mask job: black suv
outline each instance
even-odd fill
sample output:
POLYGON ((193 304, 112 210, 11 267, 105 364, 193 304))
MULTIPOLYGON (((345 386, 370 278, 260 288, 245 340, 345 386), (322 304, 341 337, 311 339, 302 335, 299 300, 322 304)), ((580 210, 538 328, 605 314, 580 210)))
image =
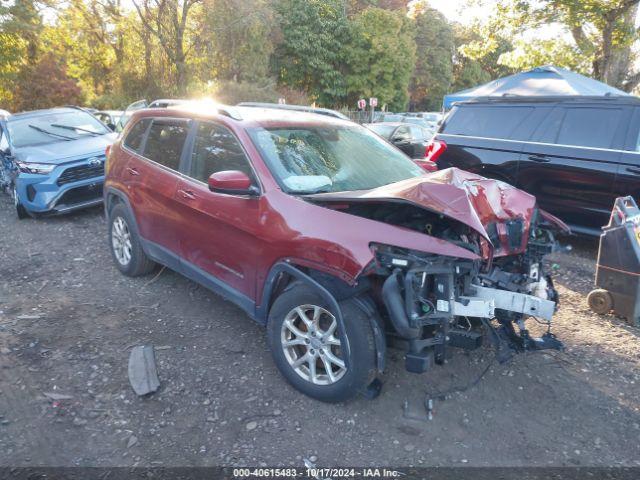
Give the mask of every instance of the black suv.
POLYGON ((640 100, 635 97, 606 97, 541 97, 485 98, 457 104, 444 121, 429 148, 432 161, 436 161, 439 169, 454 166, 507 182, 536 196, 540 207, 558 216, 570 225, 575 232, 599 235, 601 226, 606 224, 616 196, 632 195, 637 199, 640 188, 640 100))

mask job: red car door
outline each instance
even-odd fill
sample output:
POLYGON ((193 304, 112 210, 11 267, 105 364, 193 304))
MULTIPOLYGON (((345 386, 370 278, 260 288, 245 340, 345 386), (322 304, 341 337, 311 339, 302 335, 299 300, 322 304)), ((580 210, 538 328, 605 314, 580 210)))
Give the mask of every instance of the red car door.
POLYGON ((240 143, 229 129, 213 122, 203 121, 197 124, 192 153, 187 161, 186 176, 179 181, 176 193, 176 201, 180 206, 178 211, 184 226, 181 232, 181 252, 187 270, 191 270, 200 279, 232 294, 240 294, 250 301, 254 300, 256 291, 255 282, 256 259, 262 254, 259 240, 260 224, 260 197, 219 193, 209 191, 207 180, 212 173, 228 170, 240 170, 255 180, 255 175, 240 143), (203 272, 207 278, 202 278, 203 272))
POLYGON ((175 194, 179 178, 179 171, 182 154, 189 129, 189 120, 182 119, 156 118, 152 122, 145 140, 140 148, 141 154, 130 154, 124 174, 127 179, 126 186, 136 218, 141 237, 147 241, 147 247, 151 249, 154 256, 159 256, 171 268, 176 268, 179 254, 179 231, 182 227, 175 194))

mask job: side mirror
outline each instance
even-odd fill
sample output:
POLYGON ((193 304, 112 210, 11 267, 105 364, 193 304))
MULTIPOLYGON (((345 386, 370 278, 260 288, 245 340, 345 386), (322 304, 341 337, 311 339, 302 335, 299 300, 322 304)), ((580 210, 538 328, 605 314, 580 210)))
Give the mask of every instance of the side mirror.
POLYGON ((394 143, 402 143, 408 141, 408 138, 404 136, 395 136, 390 140, 394 143))
POLYGON ((213 173, 208 180, 209 189, 214 192, 230 194, 255 196, 259 194, 259 191, 257 187, 253 185, 249 176, 243 172, 235 170, 228 170, 213 173))
POLYGON ((108 128, 112 130, 113 131, 115 131, 116 125, 114 123, 110 122, 106 124, 108 128))

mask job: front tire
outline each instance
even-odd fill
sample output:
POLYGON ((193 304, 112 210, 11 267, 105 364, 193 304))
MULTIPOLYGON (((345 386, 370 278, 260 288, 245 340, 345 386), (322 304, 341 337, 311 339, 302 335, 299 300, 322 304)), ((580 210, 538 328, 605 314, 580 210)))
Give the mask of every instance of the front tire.
POLYGON ((14 185, 13 190, 13 196, 14 204, 16 211, 17 218, 20 220, 28 218, 30 216, 28 212, 25 207, 21 204, 17 191, 16 187, 14 185))
POLYGON ((299 391, 315 399, 326 402, 338 402, 350 399, 359 393, 363 393, 375 377, 375 342, 367 313, 353 300, 346 300, 340 303, 345 329, 344 335, 348 348, 342 345, 339 327, 336 316, 322 296, 306 285, 296 282, 288 287, 275 301, 270 311, 267 329, 268 342, 276 365, 287 381, 299 391))
POLYGON ((129 211, 123 204, 117 204, 111 211, 109 215, 109 240, 111 253, 117 268, 124 274, 132 277, 144 275, 149 273, 155 268, 155 263, 147 257, 143 249, 139 238, 136 232, 132 227, 134 224, 129 211))

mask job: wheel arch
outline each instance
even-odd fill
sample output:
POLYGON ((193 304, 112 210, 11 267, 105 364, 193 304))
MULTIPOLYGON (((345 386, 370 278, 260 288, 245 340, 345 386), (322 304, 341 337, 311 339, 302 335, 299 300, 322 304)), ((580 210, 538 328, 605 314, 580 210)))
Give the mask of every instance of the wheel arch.
POLYGON ((135 234, 139 234, 137 222, 133 209, 127 195, 123 192, 113 187, 106 187, 104 195, 104 205, 106 218, 108 219, 111 211, 117 204, 123 204, 128 211, 133 222, 132 226, 135 230, 135 234))
POLYGON ((294 282, 300 282, 316 291, 327 303, 335 313, 340 328, 341 342, 345 345, 349 345, 344 336, 345 329, 343 316, 339 301, 352 297, 367 314, 374 335, 376 350, 376 366, 379 372, 383 371, 385 366, 386 340, 383 332, 376 318, 377 312, 373 303, 363 295, 370 287, 368 279, 365 277, 352 287, 343 280, 324 271, 295 264, 289 261, 280 261, 273 265, 268 274, 264 283, 260 305, 256 305, 255 319, 259 322, 266 325, 269 313, 274 300, 294 282), (350 289, 349 293, 342 289, 346 287, 350 289))

